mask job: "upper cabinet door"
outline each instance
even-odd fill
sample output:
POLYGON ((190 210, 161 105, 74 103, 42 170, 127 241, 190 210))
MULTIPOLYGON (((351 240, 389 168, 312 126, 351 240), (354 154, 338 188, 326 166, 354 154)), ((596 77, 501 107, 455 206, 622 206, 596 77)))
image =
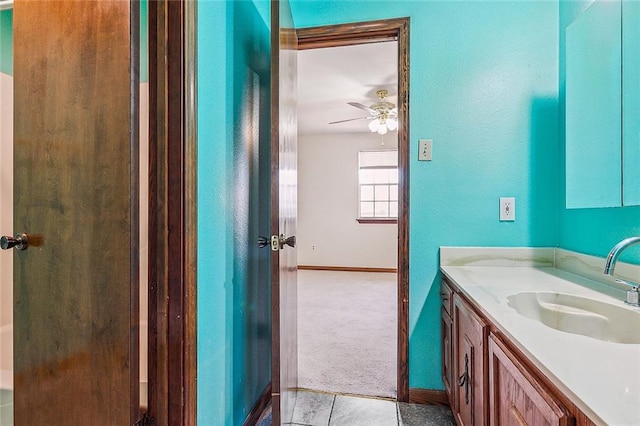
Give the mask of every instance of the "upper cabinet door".
POLYGON ((622 204, 621 123, 621 2, 596 1, 566 27, 566 208, 616 207, 622 204))
POLYGON ((623 205, 627 206, 634 205, 640 205, 640 1, 625 1, 622 5, 622 55, 623 89, 622 93, 623 133, 623 205))

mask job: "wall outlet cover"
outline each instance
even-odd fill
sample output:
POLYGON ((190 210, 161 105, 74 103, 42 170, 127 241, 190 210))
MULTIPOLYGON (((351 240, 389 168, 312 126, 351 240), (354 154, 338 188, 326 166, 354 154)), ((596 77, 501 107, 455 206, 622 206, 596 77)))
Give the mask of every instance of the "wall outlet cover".
POLYGON ((430 139, 420 139, 419 142, 419 155, 418 160, 421 161, 431 161, 432 159, 432 140, 430 139))
POLYGON ((500 221, 515 221, 515 197, 500 197, 500 206, 499 215, 500 221))

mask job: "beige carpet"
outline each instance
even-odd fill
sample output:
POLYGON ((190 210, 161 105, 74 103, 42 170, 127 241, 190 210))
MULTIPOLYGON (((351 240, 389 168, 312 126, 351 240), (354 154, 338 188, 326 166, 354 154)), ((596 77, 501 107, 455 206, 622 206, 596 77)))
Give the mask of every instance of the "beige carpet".
POLYGON ((298 276, 298 309, 299 387, 327 392, 396 398, 397 305, 396 275, 389 273, 368 273, 300 270, 298 276))

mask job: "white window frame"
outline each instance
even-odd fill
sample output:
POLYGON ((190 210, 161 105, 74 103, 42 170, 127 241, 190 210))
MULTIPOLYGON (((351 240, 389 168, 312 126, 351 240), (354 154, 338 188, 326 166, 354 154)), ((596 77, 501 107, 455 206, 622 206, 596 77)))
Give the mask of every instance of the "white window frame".
MULTIPOLYGON (((358 152, 358 214, 357 221, 360 223, 397 223, 399 203, 398 200, 398 193, 399 183, 398 178, 397 149, 380 149, 378 150, 363 150, 358 152), (394 152, 396 156, 395 164, 391 164, 388 160, 376 163, 364 165, 362 160, 363 154, 370 153, 377 153, 379 152, 394 152), (363 171, 367 170, 379 170, 396 173, 385 175, 385 173, 379 173, 373 177, 367 177, 363 183, 363 171), (363 203, 372 203, 372 212, 363 214, 363 203), (363 198, 364 187, 371 187, 371 197, 363 198), (376 199, 376 195, 382 190, 383 193, 386 187, 386 196, 381 197, 384 199, 376 199), (386 208, 382 214, 377 208, 379 204, 386 204, 386 208), (395 191, 395 196, 391 194, 395 191)), ((373 172, 368 174, 373 176, 373 172)))

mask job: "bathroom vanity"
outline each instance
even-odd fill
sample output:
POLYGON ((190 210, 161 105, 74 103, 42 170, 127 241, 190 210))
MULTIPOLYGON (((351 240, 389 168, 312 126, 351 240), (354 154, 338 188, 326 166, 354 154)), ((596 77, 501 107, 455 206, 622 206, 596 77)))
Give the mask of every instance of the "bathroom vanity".
MULTIPOLYGON (((624 290, 606 277, 601 277, 604 260, 559 249, 494 248, 490 249, 441 247, 442 349, 443 381, 458 425, 489 425, 510 424, 533 425, 640 425, 640 309, 623 304, 624 290)), ((618 264, 616 276, 628 279, 640 277, 640 266, 618 264)))

